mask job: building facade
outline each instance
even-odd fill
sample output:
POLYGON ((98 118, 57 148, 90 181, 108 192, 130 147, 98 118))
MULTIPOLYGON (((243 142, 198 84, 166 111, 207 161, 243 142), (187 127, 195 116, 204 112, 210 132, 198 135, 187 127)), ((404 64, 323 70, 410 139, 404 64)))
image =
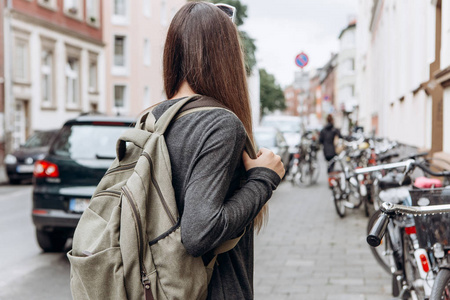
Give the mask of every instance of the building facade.
POLYGON ((180 7, 187 1, 183 0, 162 0, 158 1, 146 0, 138 1, 122 0, 110 1, 112 5, 105 5, 103 12, 104 21, 104 31, 106 66, 106 93, 107 105, 106 109, 109 114, 136 116, 146 108, 160 101, 165 99, 162 78, 162 65, 161 61, 166 33, 171 20, 180 7))
POLYGON ((102 85, 104 81, 104 59, 104 49, 102 27, 102 1, 98 0, 10 0, 5 10, 3 22, 4 32, 5 86, 4 109, 4 139, 9 152, 23 143, 33 131, 59 128, 67 119, 75 117, 84 112, 105 110, 105 97, 102 85))
POLYGON ((296 88, 294 85, 290 85, 284 89, 284 94, 286 106, 285 114, 292 116, 300 116, 301 108, 302 110, 301 101, 301 97, 302 91, 300 88, 296 88))
MULTIPOLYGON (((438 30, 438 36, 440 32, 440 42, 441 44, 439 69, 435 71, 434 76, 438 84, 442 86, 443 90, 442 119, 442 151, 450 155, 450 0, 443 0, 441 1, 437 1, 436 6, 438 21, 440 15, 441 25, 441 31, 438 30)), ((437 22, 437 26, 439 29, 439 22, 437 22)))
POLYGON ((336 78, 337 54, 332 54, 330 59, 327 63, 321 70, 319 77, 319 81, 321 86, 322 110, 321 118, 322 124, 326 124, 325 119, 328 114, 334 115, 337 111, 336 106, 336 98, 335 94, 336 78))
POLYGON ((336 101, 335 105, 337 109, 336 114, 336 121, 341 124, 341 132, 344 134, 348 134, 352 123, 357 117, 358 109, 358 102, 355 93, 356 75, 355 68, 356 46, 356 21, 352 21, 347 27, 342 30, 339 36, 339 52, 337 58, 337 66, 335 82, 336 86, 336 101))
POLYGON ((359 4, 357 36, 357 67, 358 78, 356 91, 359 102, 359 122, 367 129, 376 133, 380 136, 387 137, 416 147, 430 149, 434 152, 442 150, 443 136, 444 127, 442 117, 443 106, 442 102, 443 94, 442 84, 436 76, 442 68, 443 56, 448 56, 448 48, 446 54, 441 47, 441 41, 444 37, 441 21, 441 8, 448 4, 448 0, 439 1, 425 0, 415 1, 385 0, 367 1, 360 0, 359 4))

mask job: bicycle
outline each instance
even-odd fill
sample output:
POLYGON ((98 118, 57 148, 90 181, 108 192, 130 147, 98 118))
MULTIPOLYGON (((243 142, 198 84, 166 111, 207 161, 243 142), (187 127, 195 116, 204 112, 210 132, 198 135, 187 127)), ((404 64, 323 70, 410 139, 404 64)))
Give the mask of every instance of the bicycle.
MULTIPOLYGON (((447 297, 450 284, 450 277, 447 262, 448 241, 445 247, 439 243, 445 241, 441 238, 446 234, 446 238, 450 241, 450 231, 441 230, 440 235, 436 237, 436 228, 431 221, 437 213, 450 212, 450 205, 442 202, 450 202, 450 189, 416 189, 409 190, 410 197, 404 198, 403 204, 387 202, 382 203, 380 208, 369 221, 367 241, 373 248, 384 244, 384 258, 374 252, 376 258, 386 270, 386 265, 392 275, 393 296, 403 299, 410 297, 414 299, 440 299, 443 294, 447 297), (442 195, 445 190, 446 196, 444 200, 436 196, 442 195), (424 218, 420 215, 431 215, 431 217, 424 218), (440 203, 435 199, 441 199, 440 203)), ((432 176, 450 176, 450 171, 434 172, 423 163, 419 163, 411 159, 397 164, 405 165, 405 170, 401 183, 416 166, 432 176)), ((402 176, 400 176, 391 182, 392 184, 402 176)), ((450 221, 448 215, 446 221, 450 221)))
POLYGON ((317 182, 319 176, 320 168, 317 157, 319 146, 315 136, 312 132, 308 132, 303 135, 300 145, 298 147, 298 152, 294 154, 291 164, 288 178, 289 178, 292 183, 301 186, 305 184, 309 186, 317 182))
POLYGON ((353 169, 347 162, 347 150, 343 150, 341 153, 330 160, 329 164, 337 163, 340 170, 328 173, 328 179, 329 187, 331 190, 337 214, 342 218, 345 217, 347 208, 352 209, 358 209, 364 202, 364 206, 368 205, 367 192, 367 188, 363 181, 365 177, 361 174, 356 173, 353 169))

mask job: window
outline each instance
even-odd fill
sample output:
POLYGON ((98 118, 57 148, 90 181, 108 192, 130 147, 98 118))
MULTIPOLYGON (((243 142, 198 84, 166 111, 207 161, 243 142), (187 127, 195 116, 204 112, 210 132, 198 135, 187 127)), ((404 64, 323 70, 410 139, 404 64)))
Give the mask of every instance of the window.
POLYGON ((352 58, 348 58, 350 59, 346 59, 343 63, 343 71, 346 73, 353 72, 355 69, 354 63, 354 59, 352 58))
POLYGON ((114 88, 114 106, 117 108, 124 108, 126 103, 126 86, 124 85, 115 85, 114 88))
POLYGON ((164 26, 168 25, 167 24, 167 5, 166 0, 162 0, 161 5, 161 15, 160 13, 161 19, 161 24, 164 26))
POLYGON ((69 16, 74 17, 78 19, 82 19, 83 17, 83 9, 81 0, 64 0, 64 12, 69 16))
POLYGON ((38 4, 41 6, 51 10, 57 10, 57 0, 38 0, 38 4))
POLYGON ((150 43, 148 39, 145 39, 144 42, 144 56, 143 54, 144 60, 144 65, 149 66, 151 62, 151 52, 150 43))
POLYGON ((148 86, 145 86, 144 89, 144 94, 143 105, 144 109, 149 107, 150 105, 150 90, 148 86))
POLYGON ((114 66, 125 67, 125 62, 126 64, 125 57, 125 46, 126 38, 123 36, 115 36, 114 39, 114 66))
POLYGON ((151 16, 151 1, 149 0, 143 0, 143 10, 144 16, 149 17, 151 16))
POLYGON ((97 93, 98 91, 98 83, 97 85, 98 77, 98 70, 97 55, 95 54, 91 54, 90 52, 89 57, 89 93, 97 93))
POLYGON ((128 10, 128 6, 129 0, 114 0, 113 9, 112 23, 115 24, 127 24, 128 22, 128 14, 129 14, 128 10))
POLYGON ((97 0, 90 0, 86 1, 86 20, 89 24, 93 25, 98 26, 100 25, 99 14, 99 1, 97 0))
POLYGON ((121 16, 126 16, 126 0, 114 0, 114 15, 121 16))
POLYGON ((53 57, 54 59, 53 51, 45 49, 42 51, 41 64, 41 82, 42 104, 45 106, 51 106, 53 103, 53 77, 54 79, 53 72, 53 63, 54 65, 53 57))
POLYGON ((79 62, 78 58, 72 57, 68 57, 66 63, 65 71, 66 81, 66 103, 69 108, 79 108, 80 104, 79 97, 79 62))
POLYGON ((14 80, 20 82, 29 82, 29 48, 28 41, 20 38, 15 39, 14 60, 14 80))

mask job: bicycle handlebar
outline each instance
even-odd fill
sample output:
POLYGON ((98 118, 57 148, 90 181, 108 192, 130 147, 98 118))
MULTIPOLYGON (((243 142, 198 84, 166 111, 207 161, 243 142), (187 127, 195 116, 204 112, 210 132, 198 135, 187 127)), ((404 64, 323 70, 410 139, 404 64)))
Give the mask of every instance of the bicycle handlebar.
POLYGON ((450 177, 450 171, 435 172, 430 169, 424 165, 416 162, 414 162, 413 165, 418 167, 424 171, 425 172, 433 176, 440 177, 450 177))
POLYGON ((354 172, 357 174, 362 174, 369 173, 377 171, 394 169, 402 167, 407 167, 415 161, 411 159, 408 160, 392 163, 362 168, 356 169, 354 172))
POLYGON ((438 177, 450 177, 450 171, 435 172, 430 169, 426 166, 424 164, 420 163, 413 159, 407 159, 409 160, 392 163, 385 164, 369 167, 356 169, 354 172, 357 174, 362 174, 369 173, 377 171, 394 169, 402 167, 405 167, 405 172, 404 170, 405 176, 410 171, 416 167, 418 167, 428 174, 438 177))
POLYGON ((384 235, 389 222, 389 215, 384 213, 381 213, 371 229, 370 233, 369 234, 366 239, 367 242, 370 246, 375 247, 379 246, 384 235))
POLYGON ((379 246, 384 235, 388 224, 391 217, 397 214, 422 215, 433 214, 450 213, 450 204, 437 205, 423 206, 407 206, 394 204, 387 202, 383 202, 380 208, 381 213, 376 221, 372 227, 366 239, 367 243, 373 247, 379 246))

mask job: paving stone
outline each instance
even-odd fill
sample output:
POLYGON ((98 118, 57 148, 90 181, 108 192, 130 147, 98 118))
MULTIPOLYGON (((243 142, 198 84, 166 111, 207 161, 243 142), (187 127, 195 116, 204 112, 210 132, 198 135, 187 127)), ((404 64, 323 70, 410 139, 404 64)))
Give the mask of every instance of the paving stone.
POLYGON ((341 300, 382 300, 391 299, 390 290, 390 277, 376 262, 365 239, 366 230, 368 219, 361 208, 349 212, 345 218, 341 218, 336 214, 330 191, 327 186, 327 180, 323 172, 317 185, 301 188, 293 186, 288 182, 282 182, 269 202, 269 223, 255 238, 255 300, 304 300, 341 300))

